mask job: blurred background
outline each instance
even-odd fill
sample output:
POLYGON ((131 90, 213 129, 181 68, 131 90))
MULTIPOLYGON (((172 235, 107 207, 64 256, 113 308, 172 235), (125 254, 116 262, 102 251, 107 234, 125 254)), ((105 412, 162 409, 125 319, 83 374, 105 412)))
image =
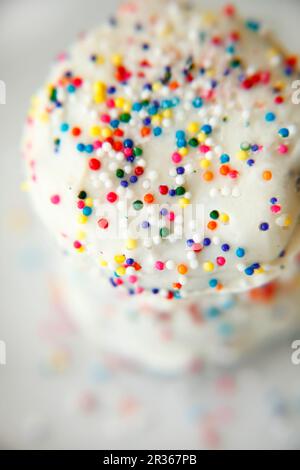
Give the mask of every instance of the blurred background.
MULTIPOLYGON (((55 250, 44 229, 32 214, 27 195, 21 191, 22 167, 19 147, 29 99, 36 88, 45 80, 52 59, 73 41, 80 32, 98 24, 114 11, 118 0, 0 0, 0 78, 6 85, 6 104, 0 104, 1 184, 1 293, 0 338, 6 348, 6 365, 0 363, 0 448, 63 449, 87 448, 110 449, 259 448, 300 448, 300 366, 291 364, 291 344, 286 343, 257 355, 236 369, 204 369, 193 374, 178 377, 144 373, 111 357, 101 358, 84 340, 69 319, 61 301, 51 254, 55 250)), ((300 0, 242 0, 234 2, 244 15, 256 16, 265 21, 293 51, 300 53, 299 23, 300 13, 300 0)), ((225 5, 225 1, 199 0, 206 7, 225 5)))

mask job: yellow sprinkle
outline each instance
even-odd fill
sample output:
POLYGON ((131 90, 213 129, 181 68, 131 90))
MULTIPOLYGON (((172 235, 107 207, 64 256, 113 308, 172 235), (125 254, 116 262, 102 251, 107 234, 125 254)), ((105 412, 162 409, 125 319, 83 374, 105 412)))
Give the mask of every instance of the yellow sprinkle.
POLYGON ((111 129, 107 128, 103 128, 101 131, 101 135, 103 138, 107 138, 112 136, 113 132, 111 129))
POLYGON ((160 125, 162 121, 162 119, 161 115, 156 115, 154 116, 153 116, 151 120, 152 124, 156 125, 160 125))
POLYGON ((95 137, 100 136, 101 130, 102 129, 98 126, 92 126, 89 130, 89 132, 90 136, 95 137))
POLYGON ((136 248, 137 246, 137 240, 133 239, 128 239, 126 243, 126 247, 128 250, 132 250, 136 248))
POLYGON ((94 96, 93 94, 94 100, 97 104, 104 102, 106 98, 106 87, 105 83, 101 82, 102 81, 98 81, 94 83, 93 88, 94 96))
POLYGON ((206 169, 210 167, 211 165, 211 161, 206 159, 202 159, 200 162, 200 166, 202 169, 206 169))
POLYGON ((229 222, 230 218, 228 214, 224 213, 223 213, 221 214, 220 214, 219 218, 222 223, 227 224, 229 222))
POLYGON ((99 261, 100 266, 105 267, 107 267, 108 264, 107 261, 106 261, 102 258, 100 258, 99 261))
POLYGON ((93 199, 91 198, 86 198, 85 201, 85 206, 92 207, 93 205, 93 199))
POLYGON ((77 239, 82 241, 83 240, 86 238, 86 232, 82 231, 78 231, 76 237, 77 239))
POLYGON ((118 97, 117 99, 116 97, 115 104, 117 108, 122 108, 124 106, 125 102, 124 98, 120 97, 118 97))
POLYGON ((49 121, 49 115, 45 112, 41 113, 38 116, 38 118, 41 122, 46 123, 49 121))
POLYGON ((126 268, 122 266, 121 266, 117 268, 116 271, 117 275, 120 276, 124 276, 126 273, 126 268))
POLYGON ((153 91, 157 91, 161 89, 162 88, 162 84, 160 82, 156 82, 154 83, 153 83, 152 87, 153 91))
POLYGON ((115 262, 119 264, 120 264, 124 263, 126 259, 125 255, 121 255, 123 254, 119 255, 116 255, 114 258, 115 262))
POLYGON ((79 215, 78 219, 78 223, 81 224, 86 224, 88 220, 88 217, 82 214, 80 215, 79 215))
POLYGON ((240 150, 239 152, 238 150, 237 157, 237 158, 243 161, 247 159, 249 155, 249 153, 248 152, 244 150, 240 150))
POLYGON ((210 11, 206 11, 202 16, 203 23, 208 26, 209 26, 213 25, 216 21, 217 19, 216 15, 212 12, 210 11))
POLYGON ((99 55, 98 57, 97 55, 96 62, 98 65, 102 65, 105 61, 105 57, 101 55, 99 55))
POLYGON ((187 130, 189 133, 194 134, 198 132, 200 127, 198 123, 196 122, 192 122, 188 124, 187 130))
POLYGON ((164 118, 168 118, 167 119, 172 117, 173 113, 171 109, 167 109, 163 111, 162 114, 164 118))
POLYGON ((82 246, 76 250, 77 252, 81 253, 85 251, 85 247, 83 246, 82 246))
POLYGON ((184 198, 180 198, 179 201, 179 205, 182 209, 183 208, 189 205, 190 204, 190 200, 188 198, 182 197, 184 198))
POLYGON ((203 132, 201 132, 197 135, 197 139, 199 143, 204 143, 207 137, 206 136, 203 132))
POLYGON ((255 274, 263 274, 265 271, 263 267, 261 267, 259 268, 254 270, 255 274))
POLYGON ((186 156, 188 153, 188 149, 187 147, 183 147, 179 149, 178 152, 181 156, 186 156))
POLYGON ((209 69, 206 71, 206 75, 210 78, 214 77, 215 75, 215 69, 209 69))
POLYGON ((212 262, 208 261, 204 263, 203 264, 203 270, 206 272, 212 272, 214 269, 214 264, 212 262))
POLYGON ((123 58, 121 54, 114 54, 114 56, 113 54, 111 58, 113 65, 115 65, 117 67, 121 65, 122 65, 123 61, 123 58))
POLYGON ((287 216, 284 221, 284 226, 287 227, 291 225, 292 221, 292 220, 291 216, 287 216))

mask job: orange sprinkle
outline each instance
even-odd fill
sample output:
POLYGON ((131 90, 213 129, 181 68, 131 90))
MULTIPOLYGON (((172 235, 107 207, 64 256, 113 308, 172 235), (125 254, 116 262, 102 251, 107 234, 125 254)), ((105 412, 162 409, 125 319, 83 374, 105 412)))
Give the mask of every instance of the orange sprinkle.
POLYGON ((179 88, 179 83, 176 81, 174 81, 170 83, 169 86, 170 90, 177 90, 175 89, 179 88))
POLYGON ((150 193, 146 194, 144 196, 144 202, 148 203, 149 204, 153 203, 154 201, 154 195, 150 193))
POLYGON ((206 181, 211 181, 214 177, 213 173, 210 171, 206 171, 205 173, 204 171, 203 178, 206 181))
POLYGON ((183 275, 187 273, 188 269, 186 265, 182 264, 180 264, 179 266, 178 264, 177 270, 179 273, 183 275))
POLYGON ((74 127, 72 130, 72 135, 75 137, 79 136, 81 133, 81 129, 77 127, 74 127))
POLYGON ((207 224, 207 228, 210 230, 214 230, 216 229, 218 225, 217 222, 213 221, 211 221, 207 224))
POLYGON ((229 173, 230 169, 228 165, 222 165, 220 168, 220 174, 225 176, 229 173))
POLYGON ((262 174, 264 180, 268 181, 272 179, 272 172, 268 170, 267 170, 263 172, 263 176, 262 174))
POLYGON ((176 289, 181 289, 182 285, 179 283, 173 283, 173 288, 176 289))
POLYGON ((141 130, 140 132, 142 137, 146 137, 146 136, 150 135, 151 131, 152 130, 148 127, 146 127, 144 126, 141 130))

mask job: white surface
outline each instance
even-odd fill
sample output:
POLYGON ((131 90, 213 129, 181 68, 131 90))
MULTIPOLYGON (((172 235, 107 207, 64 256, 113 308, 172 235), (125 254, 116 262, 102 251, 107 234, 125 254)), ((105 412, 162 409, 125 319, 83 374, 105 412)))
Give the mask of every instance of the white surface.
MULTIPOLYGON (((30 95, 43 80, 47 73, 49 63, 53 56, 72 41, 76 33, 100 22, 117 2, 60 0, 2 0, 0 4, 0 78, 7 83, 7 105, 0 106, 1 180, 1 267, 1 295, 0 340, 5 340, 7 347, 7 366, 0 366, 0 443, 3 447, 26 448, 183 448, 210 447, 209 442, 227 448, 300 448, 300 366, 293 366, 290 361, 290 342, 286 342, 279 348, 252 362, 237 372, 231 371, 224 381, 224 372, 212 371, 193 377, 163 378, 139 374, 116 363, 103 365, 80 337, 76 335, 53 306, 53 276, 48 268, 47 250, 42 242, 45 233, 39 223, 34 228, 28 220, 26 195, 19 192, 21 177, 19 146, 22 126, 30 95), (89 392, 91 401, 96 400, 95 409, 89 414, 80 410, 77 403, 85 392, 89 392), (60 356, 60 362, 65 364, 65 371, 59 374, 53 364, 55 354, 60 356)), ((291 49, 298 50, 298 24, 300 4, 297 0, 284 1, 274 0, 241 0, 242 11, 260 17, 267 15, 268 22, 283 40, 289 41, 291 49)), ((205 2, 210 4, 223 2, 205 2)))

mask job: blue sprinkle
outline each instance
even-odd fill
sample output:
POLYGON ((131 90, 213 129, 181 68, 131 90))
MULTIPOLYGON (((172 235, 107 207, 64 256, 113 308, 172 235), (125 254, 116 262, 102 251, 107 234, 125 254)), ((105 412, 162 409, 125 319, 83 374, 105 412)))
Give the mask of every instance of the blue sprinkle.
POLYGON ((74 85, 70 84, 69 86, 68 84, 67 91, 70 93, 74 93, 76 91, 76 87, 74 85))
POLYGON ((203 102, 202 98, 198 97, 193 100, 193 104, 194 108, 201 108, 203 106, 203 102))
POLYGON ((203 125, 201 129, 202 131, 203 132, 208 135, 211 134, 212 130, 212 127, 208 124, 204 124, 206 125, 203 125))
POLYGON ((209 246, 211 244, 211 240, 208 238, 204 238, 203 243, 204 246, 209 246))
POLYGON ((223 164, 229 162, 230 160, 230 158, 228 154, 222 154, 220 158, 220 162, 223 164))
POLYGON ((115 129, 119 127, 120 121, 116 119, 114 121, 113 119, 110 123, 111 127, 113 127, 115 129))
POLYGON ((77 150, 80 152, 84 152, 85 148, 85 145, 83 143, 79 143, 77 146, 77 150))
POLYGON ((185 132, 183 130, 180 130, 176 131, 176 139, 185 139, 185 132))
POLYGON ((265 222, 261 223, 259 227, 261 231, 267 231, 269 228, 269 224, 265 222))
POLYGON ((217 279, 212 279, 209 281, 209 285, 211 288, 215 288, 218 284, 218 283, 217 279))
POLYGON ((245 250, 242 248, 237 248, 236 252, 236 256, 240 258, 244 257, 245 255, 245 250))
POLYGON ((83 212, 84 215, 86 216, 90 216, 92 212, 92 208, 87 206, 88 207, 84 207, 83 212))
POLYGON ((136 183, 138 181, 138 177, 135 175, 131 175, 129 179, 132 184, 136 183))
POLYGON ((131 139, 125 139, 124 142, 124 147, 128 148, 132 148, 134 144, 133 140, 131 139))
POLYGON ((92 153, 94 149, 93 145, 89 145, 91 144, 85 146, 85 151, 88 153, 92 153))
POLYGON ((268 112, 267 114, 266 112, 265 119, 267 122, 271 122, 275 121, 276 117, 276 115, 272 112, 268 112))
POLYGON ((62 123, 60 128, 62 132, 67 132, 69 129, 69 125, 66 123, 62 123))
POLYGON ((134 103, 132 108, 134 112, 135 111, 137 112, 141 111, 142 107, 142 104, 140 103, 134 103))
POLYGON ((278 133, 281 137, 285 138, 289 136, 289 130, 286 128, 281 128, 278 132, 278 133))
POLYGON ((251 31, 258 32, 260 29, 260 23, 258 21, 252 20, 247 20, 245 24, 247 28, 251 30, 251 31))
POLYGON ((162 128, 158 127, 155 127, 153 130, 153 134, 156 136, 158 136, 162 134, 162 128))
POLYGON ((216 307, 212 307, 206 312, 206 316, 211 319, 216 318, 220 315, 221 311, 216 307))
POLYGON ((230 250, 230 246, 227 244, 223 244, 221 247, 222 251, 226 252, 230 250))
POLYGON ((252 276, 254 273, 254 269, 251 267, 247 267, 245 270, 245 274, 249 276, 252 276))

